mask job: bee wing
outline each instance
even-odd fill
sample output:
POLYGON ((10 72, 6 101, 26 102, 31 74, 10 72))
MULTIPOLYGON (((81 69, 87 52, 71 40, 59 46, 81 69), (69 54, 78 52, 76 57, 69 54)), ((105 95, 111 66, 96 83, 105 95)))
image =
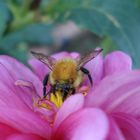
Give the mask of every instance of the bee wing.
POLYGON ((89 54, 86 55, 81 58, 80 59, 78 62, 78 69, 77 67, 78 70, 88 62, 93 59, 100 53, 104 50, 102 48, 98 48, 96 49, 89 54))
POLYGON ((31 52, 33 55, 35 57, 39 60, 45 64, 52 70, 53 67, 56 61, 55 58, 48 56, 45 55, 41 53, 37 53, 32 51, 31 52))

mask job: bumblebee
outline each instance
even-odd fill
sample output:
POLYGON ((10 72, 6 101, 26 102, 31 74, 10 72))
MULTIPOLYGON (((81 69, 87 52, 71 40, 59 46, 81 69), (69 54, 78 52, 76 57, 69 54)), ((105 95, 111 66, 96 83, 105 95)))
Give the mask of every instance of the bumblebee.
POLYGON ((97 56, 103 49, 100 48, 95 50, 89 54, 84 56, 79 59, 67 58, 65 58, 58 60, 50 56, 47 56, 43 54, 34 52, 31 52, 35 57, 49 67, 50 71, 50 73, 46 75, 43 81, 43 95, 44 99, 48 94, 54 94, 54 96, 56 92, 60 92, 62 96, 63 101, 70 95, 74 95, 77 88, 78 87, 79 87, 83 80, 84 75, 88 75, 87 76, 92 86, 93 83, 92 78, 89 71, 85 68, 84 69, 84 65, 97 56), (51 86, 50 90, 46 93, 46 88, 47 84, 50 84, 51 86))

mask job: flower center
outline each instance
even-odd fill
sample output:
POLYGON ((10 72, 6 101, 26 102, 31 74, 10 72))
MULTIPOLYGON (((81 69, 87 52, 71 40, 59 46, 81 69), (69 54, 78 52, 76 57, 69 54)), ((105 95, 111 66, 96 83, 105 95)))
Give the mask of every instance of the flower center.
POLYGON ((55 116, 58 110, 62 104, 63 103, 62 96, 60 92, 56 92, 55 95, 52 93, 50 93, 50 97, 42 98, 43 99, 39 98, 37 99, 39 100, 34 100, 34 105, 37 111, 41 113, 43 118, 45 118, 50 124, 50 126, 53 126, 53 121, 54 123, 55 116), (45 114, 47 115, 44 115, 45 114))
POLYGON ((54 93, 56 94, 50 93, 50 97, 42 98, 44 99, 39 99, 38 106, 44 108, 48 109, 49 110, 53 110, 51 109, 55 110, 60 108, 63 103, 63 101, 62 97, 61 92, 57 91, 54 93), (52 108, 56 107, 55 108, 55 109, 52 108))
MULTIPOLYGON (((60 91, 56 91, 55 94, 51 93, 50 92, 50 97, 42 98, 44 99, 39 99, 40 101, 39 100, 40 104, 39 102, 39 107, 45 108, 49 110, 52 110, 52 105, 56 107, 55 108, 59 109, 63 103, 64 102, 63 99, 62 93, 60 91), (51 103, 48 103, 49 102, 51 103)), ((89 88, 86 86, 84 86, 78 89, 78 93, 81 93, 86 96, 86 95, 88 92, 89 88)), ((68 95, 67 98, 70 96, 72 95, 68 95)))
POLYGON ((57 108, 60 108, 61 104, 62 106, 63 101, 62 97, 61 92, 57 91, 55 92, 55 96, 52 92, 50 95, 50 101, 55 104, 57 108))

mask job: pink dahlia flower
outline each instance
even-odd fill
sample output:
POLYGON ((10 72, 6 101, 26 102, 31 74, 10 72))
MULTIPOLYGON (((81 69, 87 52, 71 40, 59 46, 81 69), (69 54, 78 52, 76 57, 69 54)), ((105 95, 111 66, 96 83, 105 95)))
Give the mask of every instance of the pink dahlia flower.
MULTIPOLYGON (((131 71, 131 58, 122 52, 114 52, 103 58, 101 54, 96 58, 88 63, 85 67, 89 69, 94 81, 94 86, 90 88, 89 93, 85 96, 79 93, 69 97, 62 105, 59 109, 49 100, 39 100, 42 96, 42 80, 45 74, 49 72, 49 69, 43 64, 37 60, 34 59, 29 62, 32 66, 34 73, 16 60, 7 56, 0 56, 0 74, 1 72, 0 81, 0 139, 3 140, 126 140, 138 140, 140 137, 140 106, 139 102, 140 94, 140 71, 131 71)), ((67 53, 63 52, 52 56, 58 59, 69 57, 76 58, 80 56, 76 53, 67 53)), ((85 79, 82 86, 87 86, 89 82, 85 79)))

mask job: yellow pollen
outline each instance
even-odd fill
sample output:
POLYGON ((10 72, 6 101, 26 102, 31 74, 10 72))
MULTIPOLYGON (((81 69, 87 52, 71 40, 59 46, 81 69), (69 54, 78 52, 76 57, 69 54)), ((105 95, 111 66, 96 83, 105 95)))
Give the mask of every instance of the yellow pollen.
MULTIPOLYGON (((55 109, 59 109, 63 103, 63 99, 62 92, 58 91, 55 91, 55 94, 51 93, 50 92, 50 96, 48 99, 48 97, 41 99, 40 98, 37 102, 37 99, 33 99, 34 103, 35 108, 36 107, 43 108, 50 110, 54 110, 54 108, 55 106, 55 109)), ((83 86, 78 89, 77 90, 78 92, 83 94, 85 96, 87 95, 89 91, 89 87, 87 86, 83 86)), ((70 94, 67 96, 67 98, 72 95, 70 94)))
POLYGON ((60 109, 61 104, 62 106, 63 100, 61 92, 57 91, 56 90, 55 95, 52 93, 50 93, 50 101, 54 103, 58 109, 59 107, 60 109))
POLYGON ((56 91, 55 95, 52 93, 50 93, 50 98, 46 97, 47 98, 42 98, 41 100, 41 98, 37 100, 38 99, 33 99, 34 108, 35 107, 42 108, 46 108, 44 109, 55 111, 60 108, 63 103, 63 100, 62 93, 58 91, 56 91))
POLYGON ((51 110, 53 108, 51 106, 47 104, 42 102, 39 106, 38 104, 38 107, 45 108, 51 110))

